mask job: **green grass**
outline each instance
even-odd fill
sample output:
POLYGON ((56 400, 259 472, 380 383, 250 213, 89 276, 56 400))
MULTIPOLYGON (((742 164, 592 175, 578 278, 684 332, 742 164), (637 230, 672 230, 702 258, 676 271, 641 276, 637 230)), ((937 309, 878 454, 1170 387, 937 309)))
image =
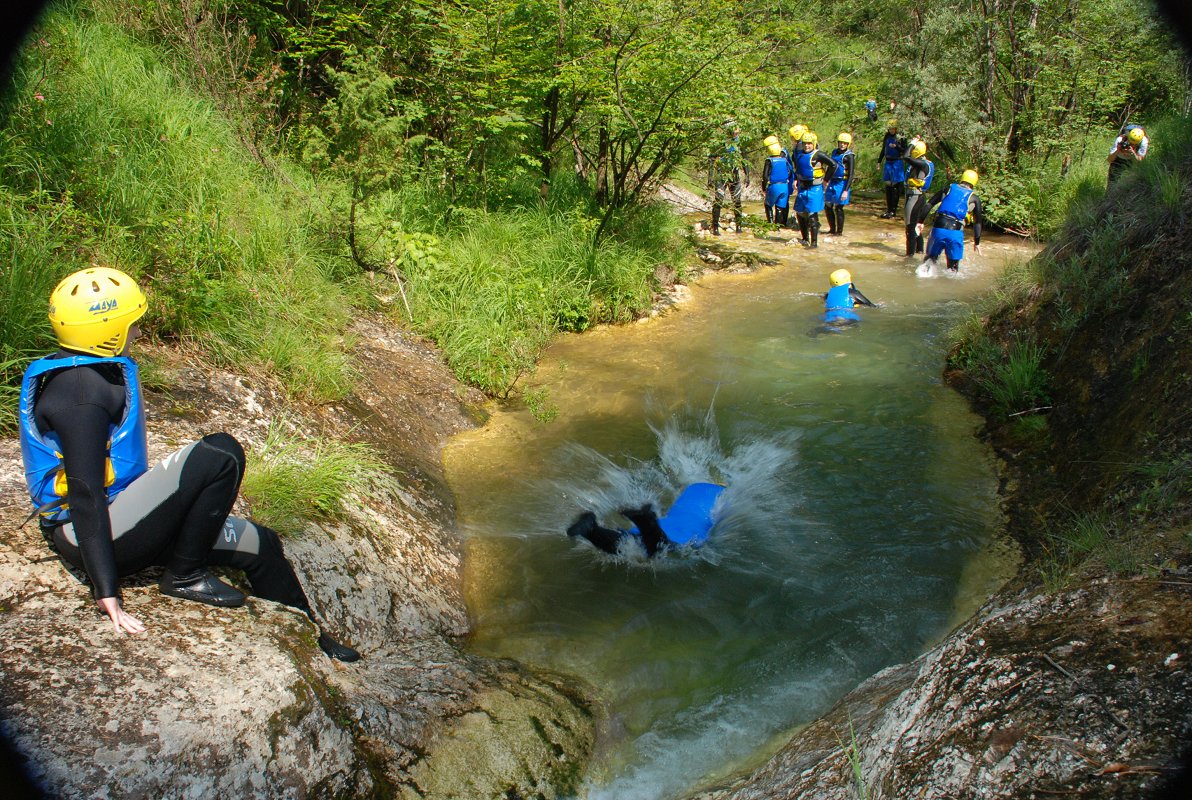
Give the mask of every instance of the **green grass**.
POLYGON ((331 224, 309 193, 321 191, 296 175, 267 172, 251 159, 212 104, 175 78, 155 53, 114 27, 62 10, 48 14, 18 60, 11 92, 4 99, 5 128, 0 133, 0 253, 4 263, 0 358, 45 350, 51 343, 44 317, 49 290, 63 276, 96 263, 116 267, 137 276, 151 299, 145 327, 152 336, 197 342, 217 361, 245 370, 262 369, 275 373, 295 395, 319 401, 344 395, 350 385, 341 337, 356 294, 343 272, 344 259, 328 234, 331 224))
POLYGON ((345 518, 350 507, 359 503, 349 501, 353 495, 375 495, 386 492, 392 495, 397 486, 396 478, 374 449, 366 444, 345 442, 325 437, 309 440, 295 438, 287 418, 274 418, 262 447, 250 453, 242 491, 250 505, 254 518, 284 534, 295 535, 302 531, 307 520, 339 520, 345 518))

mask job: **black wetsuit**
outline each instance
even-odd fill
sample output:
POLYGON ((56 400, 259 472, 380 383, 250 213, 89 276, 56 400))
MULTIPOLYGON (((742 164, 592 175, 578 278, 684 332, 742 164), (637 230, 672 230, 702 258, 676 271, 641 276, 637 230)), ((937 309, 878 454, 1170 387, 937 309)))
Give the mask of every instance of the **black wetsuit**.
MULTIPOLYGON (((634 535, 627 531, 607 528, 599 525, 594 514, 590 511, 582 513, 568 529, 568 536, 581 536, 598 548, 610 554, 617 554, 621 540, 634 535)), ((620 513, 634 523, 640 534, 640 538, 648 556, 652 557, 672 544, 660 526, 656 513, 649 504, 638 509, 623 509, 620 513)))
MULTIPOLYGON (((851 183, 855 169, 855 154, 851 149, 843 153, 837 148, 832 155, 834 162, 838 154, 840 159, 839 165, 840 169, 833 175, 832 181, 845 181, 841 191, 846 192, 851 191, 851 183)), ((829 234, 834 235, 843 234, 845 215, 845 203, 831 203, 826 201, 826 214, 829 225, 829 234)))
MULTIPOLYGON (((979 197, 974 191, 969 200, 974 240, 974 246, 980 246, 983 223, 983 208, 979 197)), ((939 189, 926 203, 921 205, 916 224, 924 222, 932 209, 941 203, 949 188, 939 189)), ((946 268, 954 271, 959 269, 959 261, 946 254, 946 268)), ((953 224, 946 215, 937 215, 935 224, 953 224)))
MULTIPOLYGON (((70 519, 65 524, 42 524, 47 540, 61 557, 87 575, 95 598, 120 597, 119 579, 151 566, 163 566, 175 576, 192 575, 207 566, 226 566, 244 570, 255 595, 302 610, 313 621, 315 617, 301 585, 285 555, 280 538, 273 530, 230 515, 245 469, 245 453, 234 437, 225 433, 211 434, 178 450, 140 476, 110 503, 103 488, 109 429, 124 417, 125 393, 123 373, 116 364, 83 365, 48 374, 34 404, 34 415, 40 432, 54 431, 61 443, 70 519)), ((350 661, 359 656, 322 633, 319 644, 332 656, 350 661), (328 649, 328 642, 342 649, 336 655, 328 649)))
MULTIPOLYGON (((891 151, 895 149, 900 153, 906 152, 909 143, 904 137, 900 137, 895 133, 887 132, 882 142, 878 160, 878 166, 883 168, 888 157, 892 157, 891 151)), ((898 199, 902 192, 903 182, 885 182, 885 196, 887 208, 886 217, 892 217, 896 215, 898 199)))
POLYGON ((741 151, 738 138, 733 137, 722 149, 711 154, 709 158, 709 186, 713 192, 712 217, 712 232, 719 235, 722 206, 731 199, 734 209, 734 223, 736 231, 740 232, 743 219, 743 185, 749 182, 748 168, 741 151))
POLYGON ((904 218, 906 241, 906 255, 910 257, 924 251, 924 237, 916 232, 917 223, 920 213, 919 206, 925 202, 926 197, 922 188, 914 183, 925 180, 931 171, 931 163, 925 158, 916 158, 910 155, 909 147, 902 157, 906 170, 904 218))

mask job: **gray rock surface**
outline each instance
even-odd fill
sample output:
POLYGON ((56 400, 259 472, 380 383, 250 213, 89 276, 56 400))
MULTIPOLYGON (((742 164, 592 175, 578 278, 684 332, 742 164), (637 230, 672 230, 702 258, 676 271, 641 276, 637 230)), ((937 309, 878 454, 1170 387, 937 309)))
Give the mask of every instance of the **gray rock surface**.
POLYGON ((372 442, 396 468, 399 486, 388 496, 364 496, 346 523, 313 527, 285 544, 317 613, 365 655, 351 666, 328 660, 317 647, 315 628, 299 613, 256 598, 240 609, 219 609, 161 596, 152 574, 124 582, 125 603, 149 628, 142 636, 117 635, 89 600, 89 592, 53 556, 32 523, 17 529, 28 510, 16 440, 0 440, 0 522, 9 533, 0 543, 0 715, 5 733, 52 796, 134 798, 381 796, 467 798, 519 796, 553 798, 573 787, 592 748, 594 725, 581 689, 560 678, 532 674, 516 665, 473 657, 458 646, 469 626, 460 586, 461 546, 452 532, 452 512, 437 455, 444 437, 470 424, 482 398, 463 393, 433 351, 418 340, 364 320, 356 328, 362 379, 351 399, 333 406, 298 410, 268 383, 193 363, 174 351, 148 348, 162 390, 147 392, 151 456, 159 457, 205 433, 226 429, 253 449, 283 408, 302 436, 330 435, 372 442))

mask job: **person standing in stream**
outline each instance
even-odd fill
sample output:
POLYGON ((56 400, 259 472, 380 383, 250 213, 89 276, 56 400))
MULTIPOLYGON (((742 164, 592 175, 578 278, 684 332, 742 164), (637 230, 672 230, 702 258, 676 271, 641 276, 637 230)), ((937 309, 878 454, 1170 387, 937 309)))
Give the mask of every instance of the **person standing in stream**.
POLYGON ((882 169, 882 180, 885 188, 886 212, 880 216, 884 219, 896 217, 898 196, 902 193, 905 174, 902 157, 907 148, 907 141, 898 135, 899 123, 895 118, 888 121, 887 132, 884 137, 878 159, 878 164, 882 169))
POLYGON ((801 136, 801 151, 794 156, 795 176, 798 191, 794 206, 801 236, 800 244, 817 249, 820 225, 819 213, 824 207, 824 183, 833 180, 838 164, 828 155, 817 149, 818 138, 814 132, 808 131, 801 136))
MULTIPOLYGON (((96 267, 74 273, 60 282, 50 296, 49 319, 61 350, 32 362, 23 376, 19 408, 20 439, 29 496, 47 543, 60 557, 87 576, 97 607, 109 617, 117 633, 144 634, 146 626, 123 607, 119 579, 152 566, 165 567, 158 586, 164 595, 221 607, 243 606, 246 596, 208 571, 211 566, 224 566, 244 570, 255 595, 293 607, 319 623, 274 530, 230 515, 246 467, 245 451, 232 435, 217 432, 180 448, 155 465, 149 465, 144 408, 137 365, 128 354, 140 331, 137 323, 149 306, 145 294, 130 276, 112 268, 96 267)), ((360 654, 319 627, 318 645, 331 658, 347 662, 358 660, 360 654)))

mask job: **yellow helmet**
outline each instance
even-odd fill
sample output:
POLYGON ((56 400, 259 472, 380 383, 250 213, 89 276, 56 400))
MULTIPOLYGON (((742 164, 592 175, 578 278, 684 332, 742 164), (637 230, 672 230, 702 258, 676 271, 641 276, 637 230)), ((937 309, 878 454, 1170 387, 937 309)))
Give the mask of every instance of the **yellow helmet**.
POLYGON ((966 183, 975 188, 978 182, 979 177, 977 172, 972 169, 966 169, 962 174, 960 182, 966 183))
POLYGON ((1139 127, 1134 127, 1127 132, 1126 137, 1131 144, 1136 146, 1140 144, 1145 136, 1145 132, 1143 128, 1139 127))
POLYGON ((890 119, 887 124, 888 132, 897 132, 898 130, 899 124, 897 119, 890 119))
POLYGON ((842 132, 838 135, 837 142, 839 144, 852 145, 852 135, 846 132, 842 132))
POLYGON ((799 141, 804 133, 808 130, 806 125, 800 123, 792 126, 788 131, 790 136, 793 141, 799 141))
POLYGON ((839 286, 851 283, 851 275, 848 270, 842 268, 836 270, 830 274, 829 278, 831 286, 839 286))
POLYGON ((65 349, 105 356, 119 355, 124 349, 127 342, 129 329, 147 310, 147 298, 132 278, 119 270, 103 267, 94 267, 76 272, 61 281, 51 294, 48 315, 58 342, 65 349))
POLYGON ((810 131, 807 131, 802 134, 800 141, 805 144, 808 143, 815 144, 818 142, 818 138, 814 132, 810 131))
POLYGON ((912 144, 911 149, 911 156, 914 158, 921 158, 927 153, 927 147, 926 143, 919 139, 915 139, 912 144))
POLYGON ((774 156, 780 155, 782 150, 780 139, 774 135, 770 135, 763 140, 763 144, 769 153, 774 156))

